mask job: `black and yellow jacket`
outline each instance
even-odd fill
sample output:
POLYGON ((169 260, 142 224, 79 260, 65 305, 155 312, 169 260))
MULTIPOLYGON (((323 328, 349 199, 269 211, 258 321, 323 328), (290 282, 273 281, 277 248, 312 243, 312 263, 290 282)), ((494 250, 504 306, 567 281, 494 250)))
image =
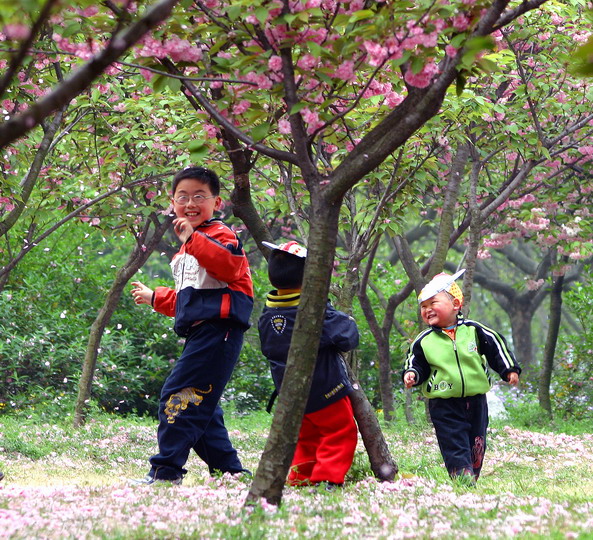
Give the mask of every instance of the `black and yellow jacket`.
MULTIPOLYGON (((352 388, 341 353, 358 347, 359 337, 358 328, 353 318, 342 312, 337 310, 328 302, 326 310, 315 369, 310 393, 305 412, 310 413, 317 411, 343 398, 351 392, 352 388)), ((285 368, 298 305, 300 298, 300 293, 278 295, 278 291, 273 291, 268 294, 265 307, 259 319, 258 326, 262 352, 270 362, 271 373, 277 391, 280 390, 285 368)))
POLYGON ((466 320, 460 317, 458 320, 454 340, 441 328, 431 327, 419 334, 411 344, 402 375, 409 371, 416 372, 416 386, 422 385, 422 393, 429 398, 467 397, 485 393, 492 387, 488 371, 488 366, 498 373, 502 379, 506 380, 508 373, 513 371, 520 373, 521 369, 517 363, 504 338, 495 331, 476 321, 466 320))

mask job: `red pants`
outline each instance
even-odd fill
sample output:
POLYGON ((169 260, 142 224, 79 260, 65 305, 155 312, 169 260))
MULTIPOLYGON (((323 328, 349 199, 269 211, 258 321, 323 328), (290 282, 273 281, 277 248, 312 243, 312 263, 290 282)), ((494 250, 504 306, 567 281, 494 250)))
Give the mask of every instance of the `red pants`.
POLYGON ((300 431, 298 440, 288 479, 289 485, 315 484, 324 481, 341 484, 352 463, 357 443, 357 429, 350 400, 348 396, 316 412, 305 414, 300 431))

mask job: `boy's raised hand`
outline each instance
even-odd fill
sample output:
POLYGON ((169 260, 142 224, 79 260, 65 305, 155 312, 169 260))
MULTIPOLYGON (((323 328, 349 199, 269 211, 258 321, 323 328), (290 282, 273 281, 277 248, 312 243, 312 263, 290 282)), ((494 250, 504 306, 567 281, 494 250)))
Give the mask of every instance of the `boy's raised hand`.
POLYGON ((131 292, 135 303, 139 305, 142 304, 151 304, 152 300, 153 290, 149 288, 140 282, 132 282, 133 288, 131 292))
POLYGON ((190 238, 194 231, 193 227, 188 219, 184 217, 179 217, 173 220, 174 230, 175 233, 182 242, 184 243, 190 238))

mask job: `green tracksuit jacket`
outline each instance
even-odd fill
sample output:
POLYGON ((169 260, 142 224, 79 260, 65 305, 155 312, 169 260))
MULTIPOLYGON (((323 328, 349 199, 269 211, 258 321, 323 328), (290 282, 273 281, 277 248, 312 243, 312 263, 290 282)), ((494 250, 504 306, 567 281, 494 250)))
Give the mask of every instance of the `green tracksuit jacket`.
POLYGON ((437 327, 431 327, 419 334, 411 344, 402 375, 409 371, 416 372, 416 386, 421 385, 423 394, 429 398, 441 398, 464 397, 484 394, 490 389, 491 383, 488 371, 488 365, 505 380, 509 372, 521 372, 520 368, 502 336, 493 330, 478 322, 460 318, 456 329, 455 340, 451 339, 443 330, 437 327))

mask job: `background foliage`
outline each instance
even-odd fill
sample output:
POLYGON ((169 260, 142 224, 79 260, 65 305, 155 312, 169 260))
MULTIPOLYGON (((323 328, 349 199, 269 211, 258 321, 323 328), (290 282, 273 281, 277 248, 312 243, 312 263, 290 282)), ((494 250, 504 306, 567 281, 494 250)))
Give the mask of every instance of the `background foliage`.
MULTIPOLYGON (((588 79, 573 77, 568 64, 579 44, 586 43, 591 29, 583 1, 550 2, 488 38, 464 43, 485 2, 416 2, 390 12, 392 6, 359 2, 295 2, 294 13, 280 15, 277 4, 266 2, 195 2, 181 1, 170 20, 145 38, 66 106, 29 196, 22 189, 49 129, 49 121, 3 149, 0 190, 0 225, 4 226, 15 207, 25 204, 18 221, 1 236, 0 257, 4 270, 18 259, 15 267, 3 273, 0 300, 0 409, 25 411, 48 400, 61 409, 75 390, 88 333, 117 268, 121 266, 154 207, 167 212, 167 178, 176 170, 197 161, 215 169, 227 179, 224 198, 231 199, 233 173, 225 130, 249 136, 269 149, 295 150, 288 117, 298 111, 319 174, 331 175, 375 124, 402 102, 406 93, 431 81, 426 69, 466 44, 456 87, 448 91, 441 111, 349 192, 341 217, 332 300, 339 304, 350 277, 369 265, 368 293, 373 311, 380 318, 409 281, 393 242, 398 236, 410 241, 415 264, 424 265, 433 255, 453 163, 463 144, 472 144, 451 221, 459 233, 447 257, 450 266, 465 264, 469 241, 463 225, 472 212, 470 180, 476 182, 476 205, 493 200, 531 164, 524 181, 479 224, 479 253, 471 314, 513 339, 525 362, 534 356, 532 380, 536 380, 547 323, 547 293, 554 274, 568 274, 562 342, 555 364, 553 395, 558 414, 591 417, 591 373, 587 359, 593 347, 585 306, 590 305, 591 288, 584 265, 592 253, 592 88, 588 79), (295 110, 286 111, 280 72, 280 49, 291 40, 300 93, 295 110), (179 81, 165 73, 169 67, 195 79, 200 94, 219 114, 210 114, 191 100, 179 81), (395 25, 406 29, 396 47, 401 56, 389 55, 395 25), (77 210, 81 211, 44 240, 37 237, 77 210), (360 260, 355 260, 357 241, 371 230, 360 260), (370 239, 380 239, 375 259, 369 260, 370 239), (519 337, 533 333, 535 340, 520 349, 519 337), (377 203, 389 189, 394 193, 381 208, 377 203), (242 82, 223 84, 216 78, 236 78, 242 82), (231 119, 230 125, 221 130, 220 119, 231 119), (469 173, 478 164, 477 180, 469 173), (333 40, 320 46, 331 31, 333 40)), ((102 340, 92 397, 102 409, 119 413, 153 414, 161 384, 181 346, 167 319, 133 305, 126 293, 102 340)), ((22 70, 7 83, 1 104, 5 121, 26 111, 108 41, 113 30, 137 18, 150 1, 97 3, 85 0, 62 3, 35 37, 35 53, 23 61, 22 70)), ((245 144, 254 207, 275 239, 307 238, 311 198, 296 167, 253 152, 254 145, 245 144)), ((226 396, 241 411, 262 408, 272 388, 254 326, 247 334, 245 346, 226 396)), ((388 328, 388 366, 399 403, 405 401, 397 375, 410 338, 419 330, 414 295, 397 303, 394 329, 388 328)), ((29 0, 22 3, 2 2, 0 67, 6 69, 44 2, 29 0)), ((363 337, 357 355, 358 375, 374 407, 380 408, 378 344, 358 301, 352 307, 363 337)), ((255 323, 268 287, 264 263, 252 238, 225 208, 225 217, 240 233, 250 257, 256 287, 255 323)), ((149 285, 170 284, 168 261, 174 241, 170 239, 142 270, 149 285)))

